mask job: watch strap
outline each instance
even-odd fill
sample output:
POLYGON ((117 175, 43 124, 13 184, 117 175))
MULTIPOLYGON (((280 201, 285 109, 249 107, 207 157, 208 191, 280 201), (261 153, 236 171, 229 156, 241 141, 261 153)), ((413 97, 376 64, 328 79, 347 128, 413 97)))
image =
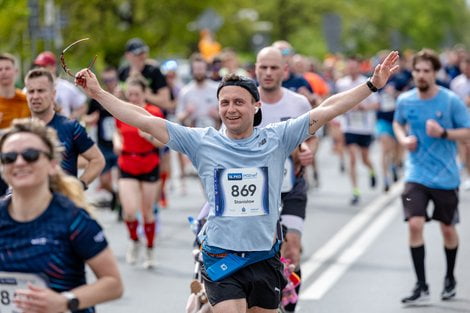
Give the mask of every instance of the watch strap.
POLYGON ((378 88, 372 84, 374 83, 371 82, 371 78, 369 78, 366 83, 368 88, 369 88, 371 92, 377 92, 378 90, 378 88))

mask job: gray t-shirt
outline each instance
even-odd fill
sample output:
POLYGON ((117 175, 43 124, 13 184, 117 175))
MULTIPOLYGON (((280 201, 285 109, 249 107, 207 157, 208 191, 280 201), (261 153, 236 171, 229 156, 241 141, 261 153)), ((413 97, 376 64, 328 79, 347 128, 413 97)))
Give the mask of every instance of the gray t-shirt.
POLYGON ((295 148, 309 136, 309 113, 285 122, 272 124, 265 128, 255 128, 253 134, 248 138, 237 140, 228 138, 224 132, 220 132, 213 128, 187 128, 171 122, 166 122, 169 135, 168 147, 187 155, 197 170, 211 207, 207 222, 200 234, 200 238, 205 240, 208 245, 235 251, 262 251, 271 249, 276 235, 276 227, 279 216, 279 209, 281 202, 281 187, 285 160, 295 148))

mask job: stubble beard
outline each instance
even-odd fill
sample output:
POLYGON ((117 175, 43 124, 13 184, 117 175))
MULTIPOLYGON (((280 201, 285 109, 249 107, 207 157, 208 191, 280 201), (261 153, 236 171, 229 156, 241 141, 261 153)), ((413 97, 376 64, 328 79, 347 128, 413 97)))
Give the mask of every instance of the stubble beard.
POLYGON ((419 91, 423 93, 427 92, 430 88, 430 85, 426 83, 427 84, 418 85, 417 87, 419 91))

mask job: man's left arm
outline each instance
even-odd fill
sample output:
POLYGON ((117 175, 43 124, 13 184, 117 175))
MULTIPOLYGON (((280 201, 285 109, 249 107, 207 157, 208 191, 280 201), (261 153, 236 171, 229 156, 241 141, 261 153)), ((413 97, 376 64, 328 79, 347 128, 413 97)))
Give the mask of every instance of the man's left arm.
POLYGON ((369 81, 372 85, 370 88, 368 84, 364 83, 358 86, 332 96, 326 100, 317 107, 312 109, 310 112, 309 133, 314 134, 320 127, 337 116, 345 113, 353 108, 371 94, 373 89, 381 89, 386 83, 391 75, 392 75, 398 71, 399 67, 396 63, 397 63, 399 57, 397 51, 391 51, 384 61, 376 66, 373 74, 369 81))
POLYGON ((80 154, 83 158, 87 160, 87 164, 84 169, 83 174, 78 178, 88 186, 93 180, 99 176, 105 165, 105 160, 102 153, 99 149, 95 143, 94 145, 84 152, 80 154))

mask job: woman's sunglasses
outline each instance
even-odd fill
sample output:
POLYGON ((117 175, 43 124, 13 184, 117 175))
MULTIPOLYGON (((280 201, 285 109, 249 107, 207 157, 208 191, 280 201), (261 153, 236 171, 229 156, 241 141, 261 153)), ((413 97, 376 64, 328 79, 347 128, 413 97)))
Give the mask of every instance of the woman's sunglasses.
POLYGON ((12 152, 0 153, 0 162, 3 164, 10 164, 14 163, 17 159, 19 154, 27 163, 29 163, 36 162, 39 158, 41 154, 44 154, 47 158, 52 159, 52 155, 48 152, 32 148, 28 148, 21 152, 12 152))

